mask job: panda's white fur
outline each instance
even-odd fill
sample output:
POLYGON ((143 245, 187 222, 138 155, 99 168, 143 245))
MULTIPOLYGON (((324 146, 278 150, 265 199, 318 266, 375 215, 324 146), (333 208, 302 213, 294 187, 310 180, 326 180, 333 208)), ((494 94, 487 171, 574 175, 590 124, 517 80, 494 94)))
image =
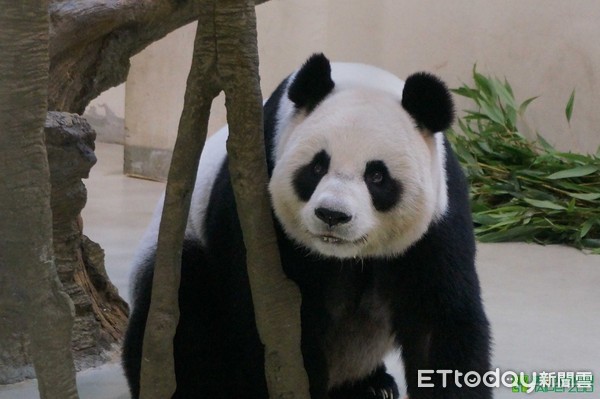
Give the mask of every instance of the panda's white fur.
POLYGON ((277 120, 274 151, 275 166, 270 184, 270 190, 275 211, 286 231, 295 240, 321 254, 340 258, 374 256, 394 256, 403 252, 425 232, 431 220, 444 214, 447 206, 447 193, 444 167, 445 151, 441 133, 425 134, 415 127, 414 121, 400 105, 404 82, 388 72, 369 65, 345 63, 332 63, 332 80, 336 83, 333 91, 312 113, 294 112, 294 106, 288 98, 282 98, 277 120), (392 175, 403 183, 402 204, 389 213, 382 214, 373 208, 371 198, 363 180, 364 164, 373 159, 384 160, 392 175), (325 149, 332 157, 331 172, 326 175, 307 204, 300 201, 292 188, 290 177, 320 149, 325 149), (332 232, 316 217, 313 211, 320 206, 335 209, 352 215, 352 220, 332 232), (331 244, 324 241, 322 236, 332 233, 343 242, 331 244))
POLYGON ((198 169, 194 190, 192 196, 188 221, 186 232, 186 237, 199 240, 203 245, 206 244, 206 240, 204 228, 204 222, 207 209, 214 180, 226 157, 226 143, 228 136, 228 127, 226 126, 218 131, 208 139, 203 150, 198 169))

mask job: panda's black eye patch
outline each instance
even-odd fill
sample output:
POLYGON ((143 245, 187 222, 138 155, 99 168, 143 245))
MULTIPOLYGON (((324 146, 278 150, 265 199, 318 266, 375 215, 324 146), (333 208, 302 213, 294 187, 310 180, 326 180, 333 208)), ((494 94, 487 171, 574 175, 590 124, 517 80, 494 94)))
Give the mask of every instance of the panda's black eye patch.
POLYGON ((364 175, 364 179, 372 199, 373 204, 376 210, 383 212, 390 210, 397 204, 400 199, 402 188, 401 184, 390 176, 388 169, 384 162, 379 160, 373 160, 366 163, 364 175))
POLYGON ((325 150, 320 150, 313 158, 311 162, 301 167, 295 172, 293 180, 293 186, 297 195, 302 201, 306 202, 309 200, 323 176, 327 174, 330 162, 330 157, 325 150))

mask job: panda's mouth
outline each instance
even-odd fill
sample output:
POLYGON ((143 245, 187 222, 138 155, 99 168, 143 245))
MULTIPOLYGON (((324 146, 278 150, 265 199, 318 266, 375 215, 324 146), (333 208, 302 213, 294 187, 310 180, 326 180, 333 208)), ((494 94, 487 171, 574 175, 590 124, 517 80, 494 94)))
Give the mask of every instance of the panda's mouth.
POLYGON ((366 243, 368 237, 363 236, 355 240, 349 240, 336 236, 329 234, 322 234, 318 235, 313 235, 322 242, 327 244, 340 245, 345 245, 343 244, 352 245, 358 245, 366 243))
POLYGON ((346 242, 346 240, 341 239, 341 238, 329 235, 324 235, 320 236, 320 238, 323 242, 331 244, 338 244, 344 242, 346 242))

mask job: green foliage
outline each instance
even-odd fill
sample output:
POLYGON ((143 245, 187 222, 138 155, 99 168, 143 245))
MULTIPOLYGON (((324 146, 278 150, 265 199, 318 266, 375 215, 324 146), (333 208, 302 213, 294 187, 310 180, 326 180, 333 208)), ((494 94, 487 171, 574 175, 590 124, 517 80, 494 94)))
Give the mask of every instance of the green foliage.
MULTIPOLYGON (((528 106, 536 98, 531 98, 519 104, 515 100, 511 86, 507 81, 482 75, 473 68, 473 87, 464 85, 452 91, 473 101, 475 110, 467 110, 465 116, 459 119, 455 130, 449 130, 447 135, 470 181, 470 194, 477 237, 481 242, 526 241, 547 244, 558 243, 570 245, 600 254, 600 147, 595 155, 585 155, 558 151, 539 135, 535 141, 527 139, 519 130, 518 125, 528 106)), ((574 90, 565 109, 567 120, 571 118, 575 96, 574 90)))
POLYGON ((566 117, 568 122, 570 123, 571 118, 573 109, 575 95, 575 91, 574 89, 567 103, 567 105, 565 111, 566 117))

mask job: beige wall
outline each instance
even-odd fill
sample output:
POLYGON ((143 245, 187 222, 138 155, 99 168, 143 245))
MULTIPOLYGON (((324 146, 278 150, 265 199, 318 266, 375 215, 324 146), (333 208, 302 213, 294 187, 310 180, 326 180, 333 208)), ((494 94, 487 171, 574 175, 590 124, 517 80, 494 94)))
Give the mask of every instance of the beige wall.
MULTIPOLYGON (((468 81, 474 63, 483 72, 509 78, 519 100, 534 96, 541 96, 531 105, 527 125, 533 130, 537 130, 560 148, 594 153, 600 142, 600 43, 600 0, 565 1, 561 0, 444 0, 362 0, 273 0, 257 8, 263 94, 267 96, 281 79, 298 66, 312 52, 323 51, 333 60, 367 62, 388 69, 402 77, 419 70, 427 70, 438 74, 453 87, 468 81), (566 122, 563 110, 573 88, 577 90, 574 114, 570 127, 566 122)), ((127 146, 129 154, 129 172, 143 175, 146 168, 159 179, 166 171, 166 157, 173 145, 182 104, 185 81, 190 64, 194 27, 188 26, 153 45, 132 60, 132 66, 127 85, 126 106, 127 146)), ((224 123, 223 100, 218 99, 208 131, 214 131, 224 123)))

